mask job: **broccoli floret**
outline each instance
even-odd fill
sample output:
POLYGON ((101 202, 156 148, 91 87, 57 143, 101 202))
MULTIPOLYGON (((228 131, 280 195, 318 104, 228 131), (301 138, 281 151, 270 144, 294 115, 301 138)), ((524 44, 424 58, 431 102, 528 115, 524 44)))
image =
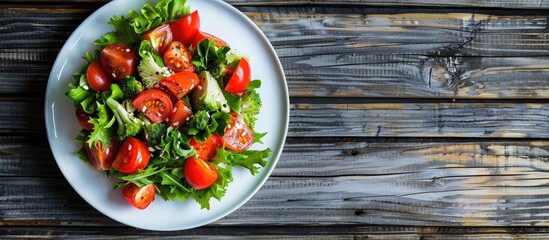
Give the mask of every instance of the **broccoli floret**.
POLYGON ((168 68, 165 67, 161 57, 153 53, 151 44, 147 39, 141 42, 139 50, 139 55, 143 58, 138 65, 137 69, 145 88, 148 89, 153 87, 159 83, 163 78, 169 76, 171 73, 168 68))
POLYGON ((147 117, 141 114, 140 117, 144 124, 144 131, 145 137, 149 146, 154 146, 158 145, 161 141, 164 135, 166 135, 168 129, 167 127, 163 122, 154 124, 149 121, 147 117))
POLYGON ((136 96, 141 92, 143 91, 143 84, 133 77, 129 77, 124 79, 123 79, 121 83, 121 88, 126 98, 130 98, 132 99, 136 96))
POLYGON ((244 121, 249 127, 254 128, 255 123, 257 119, 257 114, 259 114, 262 104, 262 103, 261 99, 259 95, 254 89, 250 90, 249 89, 244 92, 244 93, 242 97, 241 104, 241 110, 240 114, 242 117, 244 121))
MULTIPOLYGON (((135 136, 141 133, 143 121, 133 115, 133 111, 136 109, 129 109, 124 106, 131 106, 131 104, 125 103, 122 104, 112 98, 107 98, 106 103, 112 111, 117 121, 118 125, 117 134, 120 141, 130 136, 135 136)), ((128 99, 124 101, 129 101, 128 99)))

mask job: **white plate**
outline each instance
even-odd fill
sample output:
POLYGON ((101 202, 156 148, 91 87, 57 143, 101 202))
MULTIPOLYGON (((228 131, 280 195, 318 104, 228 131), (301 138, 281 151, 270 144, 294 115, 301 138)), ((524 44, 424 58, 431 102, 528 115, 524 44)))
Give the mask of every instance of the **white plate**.
POLYGON ((115 178, 106 178, 105 174, 85 164, 73 154, 81 148, 73 139, 79 134, 80 128, 74 114, 75 110, 72 100, 65 96, 69 82, 74 81, 72 76, 85 62, 81 58, 85 52, 92 52, 94 48, 93 41, 113 29, 107 22, 112 15, 125 15, 129 9, 139 10, 144 3, 156 1, 140 0, 115 0, 105 5, 90 16, 74 31, 61 50, 52 68, 47 87, 45 105, 45 118, 49 143, 57 164, 67 180, 80 196, 95 208, 107 216, 122 223, 139 228, 153 230, 183 230, 208 224, 227 215, 245 203, 262 186, 275 166, 282 150, 287 130, 289 114, 289 104, 287 86, 281 65, 275 52, 267 39, 257 26, 243 14, 231 6, 219 0, 187 0, 192 10, 199 10, 201 18, 201 30, 214 34, 229 43, 233 48, 251 58, 252 79, 262 79, 262 86, 259 91, 264 104, 256 126, 259 132, 268 132, 264 139, 265 145, 253 146, 259 149, 270 147, 273 151, 268 164, 257 176, 251 176, 248 170, 234 167, 234 182, 230 184, 226 195, 220 202, 211 199, 211 210, 203 210, 192 198, 183 203, 165 201, 159 196, 146 210, 140 211, 128 205, 121 195, 120 190, 113 190, 115 178))

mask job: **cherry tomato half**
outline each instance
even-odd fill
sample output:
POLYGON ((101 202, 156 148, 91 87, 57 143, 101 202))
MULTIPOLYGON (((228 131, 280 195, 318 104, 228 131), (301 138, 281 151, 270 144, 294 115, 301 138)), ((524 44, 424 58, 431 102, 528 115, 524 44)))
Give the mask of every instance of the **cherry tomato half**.
POLYGON ((185 71, 194 72, 195 67, 192 63, 192 57, 190 52, 187 47, 180 42, 176 41, 173 41, 166 50, 163 56, 164 62, 169 69, 175 72, 183 72, 185 71))
POLYGON ((189 185, 196 189, 204 189, 209 187, 214 184, 218 177, 218 172, 216 168, 210 163, 198 158, 191 157, 186 160, 183 170, 185 178, 189 185))
POLYGON ((90 116, 82 109, 78 108, 75 113, 78 121, 82 128, 88 131, 93 131, 94 126, 93 124, 89 122, 90 118, 90 116))
POLYGON ((221 39, 209 33, 204 32, 202 31, 198 31, 198 33, 196 33, 195 37, 192 42, 191 45, 194 49, 196 49, 199 42, 205 39, 209 39, 214 41, 216 47, 226 46, 229 47, 229 44, 224 41, 221 39))
POLYGON ((159 84, 161 89, 166 90, 173 98, 177 99, 181 99, 189 93, 195 88, 199 85, 200 81, 198 75, 193 72, 180 72, 171 75, 168 77, 161 80, 159 84))
POLYGON ((118 43, 106 46, 101 52, 100 59, 101 66, 107 76, 114 80, 119 81, 133 74, 136 68, 137 61, 137 57, 136 52, 132 50, 130 46, 123 44, 118 43))
POLYGON ((172 102, 168 94, 158 89, 149 89, 140 93, 136 96, 132 102, 133 106, 137 108, 139 111, 143 112, 146 117, 153 123, 158 123, 163 121, 169 117, 172 111, 173 107, 172 102))
POLYGON ((86 77, 89 85, 93 90, 98 91, 108 91, 110 88, 111 83, 110 79, 102 69, 98 60, 94 61, 89 65, 86 73, 86 77))
POLYGON ((145 40, 149 40, 153 49, 153 52, 158 55, 160 55, 165 52, 165 51, 173 41, 173 36, 169 25, 168 24, 164 24, 154 29, 147 32, 143 35, 143 39, 145 40))
POLYGON ((235 112, 231 112, 231 119, 229 119, 227 129, 226 127, 223 139, 226 147, 231 150, 238 151, 242 151, 247 149, 253 144, 254 140, 254 136, 253 132, 249 126, 247 126, 242 117, 235 112))
POLYGON ((218 136, 214 134, 212 134, 210 138, 209 138, 203 142, 198 142, 193 138, 191 138, 190 143, 190 144, 195 150, 197 152, 198 158, 208 161, 213 158, 216 154, 217 153, 217 149, 222 147, 223 145, 223 140, 218 136))
POLYGON ((234 71, 225 88, 226 91, 233 94, 238 94, 244 91, 248 86, 251 80, 251 73, 250 66, 248 62, 245 58, 241 58, 241 59, 238 65, 234 71))
POLYGON ((126 200, 129 203, 133 206, 141 210, 147 208, 154 199, 156 191, 154 185, 152 183, 143 187, 139 187, 132 182, 124 187, 122 192, 123 196, 126 200))
POLYGON ((184 125, 188 122, 190 118, 193 114, 192 110, 189 108, 186 102, 182 100, 178 100, 175 104, 172 111, 167 124, 168 128, 170 125, 172 128, 177 130, 180 127, 184 125))
POLYGON ((194 11, 194 12, 171 24, 170 25, 171 30, 173 34, 174 39, 188 46, 193 40, 200 27, 200 19, 198 11, 194 11))
POLYGON ((120 146, 119 142, 115 139, 111 139, 111 142, 106 145, 103 150, 103 143, 99 140, 96 145, 94 145, 90 148, 88 142, 89 136, 84 139, 83 146, 88 158, 88 160, 92 166, 99 170, 109 170, 114 161, 120 146))
POLYGON ((128 174, 132 174, 144 169, 147 165, 150 159, 150 153, 146 144, 138 139, 131 137, 127 137, 120 148, 112 165, 113 168, 122 173, 128 174))

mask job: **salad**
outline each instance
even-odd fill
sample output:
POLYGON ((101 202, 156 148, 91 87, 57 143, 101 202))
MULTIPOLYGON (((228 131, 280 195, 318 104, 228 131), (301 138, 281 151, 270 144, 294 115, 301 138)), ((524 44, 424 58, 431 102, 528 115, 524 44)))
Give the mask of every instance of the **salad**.
POLYGON ((122 188, 122 195, 131 205, 139 209, 146 209, 157 195, 168 201, 194 199, 203 208, 209 209, 211 198, 219 200, 225 195, 228 185, 233 181, 232 172, 233 167, 245 167, 253 176, 266 165, 272 149, 250 150, 254 143, 262 144, 261 139, 266 133, 256 132, 255 126, 262 104, 258 89, 261 85, 261 80, 251 80, 250 60, 230 48, 228 43, 215 36, 200 29, 200 15, 198 11, 191 11, 185 0, 161 0, 155 5, 145 4, 139 12, 130 10, 127 15, 110 17, 109 23, 115 29, 95 41, 96 51, 82 56, 86 62, 79 71, 75 73, 66 95, 74 101, 76 118, 83 129, 76 139, 83 147, 75 154, 95 168, 120 181, 113 188, 122 188))

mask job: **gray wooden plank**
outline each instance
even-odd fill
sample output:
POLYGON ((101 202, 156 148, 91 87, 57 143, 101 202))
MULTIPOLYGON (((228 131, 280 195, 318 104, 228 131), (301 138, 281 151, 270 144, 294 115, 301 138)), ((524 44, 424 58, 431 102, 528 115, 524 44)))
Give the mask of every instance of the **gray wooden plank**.
MULTIPOLYGON (((439 7, 467 7, 490 8, 502 8, 525 9, 545 9, 549 8, 549 3, 544 0, 486 0, 482 1, 466 0, 447 1, 425 0, 389 0, 385 1, 375 0, 293 0, 275 1, 277 2, 262 0, 223 0, 226 2, 235 6, 262 6, 285 5, 336 5, 359 6, 379 6, 402 7, 414 7, 418 6, 439 7)), ((107 2, 110 0, 99 0, 95 1, 89 0, 73 0, 69 1, 49 0, 35 0, 32 2, 44 2, 62 4, 67 2, 76 3, 86 3, 107 2)), ((6 0, 2 3, 11 4, 23 3, 25 1, 19 0, 6 0)))
POLYGON ((506 231, 500 228, 461 228, 443 227, 369 226, 360 227, 350 226, 339 226, 335 227, 315 226, 293 227, 294 226, 275 227, 263 226, 259 227, 251 226, 232 226, 228 227, 220 226, 206 226, 185 231, 161 232, 145 231, 131 228, 93 227, 82 228, 78 227, 40 227, 31 229, 14 227, 0 227, 0 234, 8 239, 17 239, 23 237, 45 239, 56 239, 60 238, 67 239, 144 239, 142 237, 158 239, 277 239, 387 239, 442 239, 447 240, 470 239, 546 239, 547 228, 510 228, 506 231))
MULTIPOLYGON (((502 16, 465 13, 433 13, 375 14, 366 9, 346 13, 344 8, 316 10, 324 13, 316 13, 308 8, 248 8, 244 11, 267 35, 279 54, 287 78, 291 96, 304 97, 318 96, 325 97, 377 97, 492 98, 549 98, 549 86, 544 82, 549 76, 549 41, 546 37, 547 21, 545 16, 502 16)), ((9 31, 0 32, 0 93, 36 95, 44 91, 51 65, 64 41, 86 14, 77 11, 68 13, 0 12, 0 20, 9 31)))
POLYGON ((545 138, 549 136, 545 131, 547 127, 548 108, 545 104, 486 103, 393 103, 319 104, 299 103, 290 105, 290 116, 289 137, 351 136, 370 137, 473 137, 478 138, 497 137, 520 138, 545 138))
MULTIPOLYGON (((545 175, 549 168, 549 141, 494 142, 447 142, 405 140, 382 142, 378 140, 345 142, 337 139, 320 139, 309 143, 299 139, 290 139, 273 174, 255 196, 240 209, 212 225, 357 225, 357 224, 419 225, 419 226, 549 226, 549 209, 546 208, 548 195, 547 193, 549 178, 545 175)), ((0 212, 2 225, 21 226, 25 225, 118 226, 88 205, 71 189, 64 179, 57 175, 43 177, 21 177, 21 171, 34 172, 34 170, 20 170, 12 176, 0 176, 0 212)), ((5 162, 0 158, 0 163, 17 168, 18 163, 5 162)), ((34 160, 27 162, 32 167, 34 160)))

